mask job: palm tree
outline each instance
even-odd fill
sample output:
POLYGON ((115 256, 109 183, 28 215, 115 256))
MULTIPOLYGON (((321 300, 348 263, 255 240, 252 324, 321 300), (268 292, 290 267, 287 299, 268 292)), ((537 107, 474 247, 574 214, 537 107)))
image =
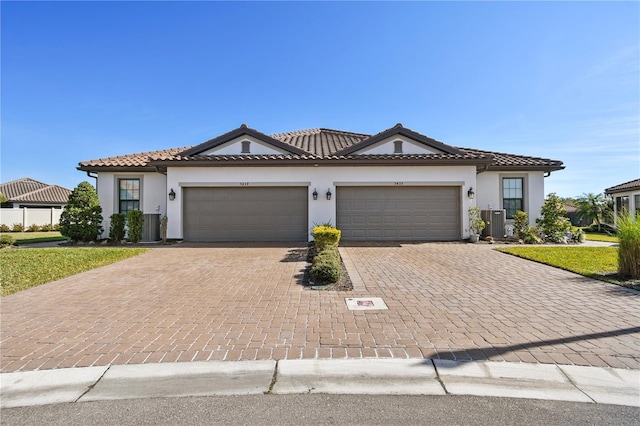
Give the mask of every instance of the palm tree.
POLYGON ((583 195, 577 198, 576 201, 577 213, 579 217, 588 219, 592 221, 595 221, 598 227, 598 231, 601 231, 601 219, 606 210, 607 206, 606 200, 603 194, 583 193, 583 195))

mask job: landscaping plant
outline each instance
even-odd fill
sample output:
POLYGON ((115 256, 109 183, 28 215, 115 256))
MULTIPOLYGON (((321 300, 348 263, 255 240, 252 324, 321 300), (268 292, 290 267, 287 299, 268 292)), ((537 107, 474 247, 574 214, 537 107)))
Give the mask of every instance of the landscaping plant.
POLYGON ((11 232, 24 232, 25 228, 24 228, 23 224, 19 223, 13 223, 11 227, 11 232))
POLYGON ((329 246, 337 247, 339 243, 341 236, 341 231, 332 226, 328 225, 317 225, 319 226, 314 226, 312 234, 315 242, 315 247, 318 252, 329 246))
POLYGON ((166 243, 167 239, 168 219, 167 215, 166 214, 162 216, 160 223, 160 228, 161 238, 163 243, 166 243))
POLYGON ((545 240, 556 243, 564 242, 565 233, 570 229, 571 225, 569 219, 565 216, 567 211, 559 197, 555 193, 551 193, 545 201, 541 209, 541 215, 543 216, 536 221, 540 228, 545 240))
POLYGON ((80 241, 87 242, 96 240, 102 231, 102 211, 97 194, 92 185, 85 181, 79 184, 70 194, 68 204, 65 206, 60 218, 60 232, 74 241, 80 241))
POLYGON ((485 227, 486 223, 481 217, 481 209, 478 207, 472 207, 468 209, 469 217, 469 231, 475 234, 480 234, 485 227))
POLYGON ((1 235, 0 238, 0 248, 4 248, 8 246, 10 246, 14 244, 15 240, 11 235, 1 235))
POLYGON ((619 242, 618 257, 618 273, 623 276, 627 276, 633 278, 640 278, 640 213, 633 217, 628 212, 618 216, 617 222, 617 234, 619 242))
POLYGON ((341 269, 340 256, 336 246, 327 246, 319 252, 314 258, 311 270, 311 275, 314 281, 322 283, 333 283, 338 281, 341 276, 341 269))
POLYGON ((528 220, 528 214, 523 211, 517 211, 514 216, 514 231, 517 237, 522 240, 526 244, 537 244, 542 242, 541 238, 538 236, 539 232, 537 228, 530 226, 528 220))
POLYGON ((124 240, 125 234, 125 218, 124 214, 119 213, 115 213, 109 217, 111 222, 109 232, 109 237, 110 241, 114 243, 118 243, 124 240))
POLYGON ((144 222, 144 215, 142 211, 138 210, 129 210, 127 213, 128 239, 133 243, 138 243, 142 239, 142 235, 144 222))

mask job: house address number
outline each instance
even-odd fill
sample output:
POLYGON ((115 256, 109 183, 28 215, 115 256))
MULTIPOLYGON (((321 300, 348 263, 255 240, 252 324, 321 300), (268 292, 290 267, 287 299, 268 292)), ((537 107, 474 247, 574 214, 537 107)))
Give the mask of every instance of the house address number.
POLYGON ((249 186, 249 182, 240 182, 240 184, 239 182, 240 186, 249 186))
POLYGON ((397 186, 401 186, 405 183, 403 182, 394 182, 394 185, 397 186))

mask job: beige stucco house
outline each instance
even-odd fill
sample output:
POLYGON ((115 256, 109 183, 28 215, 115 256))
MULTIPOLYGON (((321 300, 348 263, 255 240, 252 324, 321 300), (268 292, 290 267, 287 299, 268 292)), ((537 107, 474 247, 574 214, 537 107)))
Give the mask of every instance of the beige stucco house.
POLYGON ((614 222, 618 215, 618 214, 624 211, 630 212, 634 216, 640 214, 640 179, 637 179, 627 182, 605 189, 605 194, 614 197, 614 222))
POLYGON ((150 215, 165 213, 168 217, 168 238, 190 241, 307 241, 313 225, 330 222, 342 230, 344 240, 460 240, 468 237, 468 209, 476 205, 485 210, 503 210, 508 220, 517 209, 527 211, 533 224, 544 201, 544 180, 550 173, 564 168, 562 161, 450 146, 398 124, 375 135, 327 129, 315 129, 267 135, 244 125, 198 145, 80 162, 78 168, 97 178, 97 189, 105 219, 104 229, 109 230, 108 218, 112 213, 139 209, 150 215))

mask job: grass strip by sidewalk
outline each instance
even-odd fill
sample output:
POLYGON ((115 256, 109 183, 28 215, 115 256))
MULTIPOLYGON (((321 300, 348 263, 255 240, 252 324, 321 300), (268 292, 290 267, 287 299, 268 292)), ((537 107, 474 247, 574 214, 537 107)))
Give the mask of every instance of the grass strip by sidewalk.
POLYGON ((68 237, 62 236, 60 232, 56 231, 52 231, 48 232, 12 232, 0 233, 0 235, 9 235, 15 239, 15 244, 18 245, 28 244, 41 242, 64 241, 68 240, 68 237))
POLYGON ((619 242, 617 236, 604 234, 599 234, 585 233, 586 240, 593 241, 595 241, 617 243, 619 242))
POLYGON ((569 247, 565 246, 539 247, 520 247, 511 247, 497 248, 498 251, 566 270, 595 279, 640 290, 640 285, 626 282, 623 278, 617 276, 618 264, 618 247, 569 247))
POLYGON ((6 249, 0 251, 0 277, 1 289, 0 294, 4 296, 82 272, 109 264, 144 253, 148 249, 132 248, 40 248, 36 249, 6 249))

